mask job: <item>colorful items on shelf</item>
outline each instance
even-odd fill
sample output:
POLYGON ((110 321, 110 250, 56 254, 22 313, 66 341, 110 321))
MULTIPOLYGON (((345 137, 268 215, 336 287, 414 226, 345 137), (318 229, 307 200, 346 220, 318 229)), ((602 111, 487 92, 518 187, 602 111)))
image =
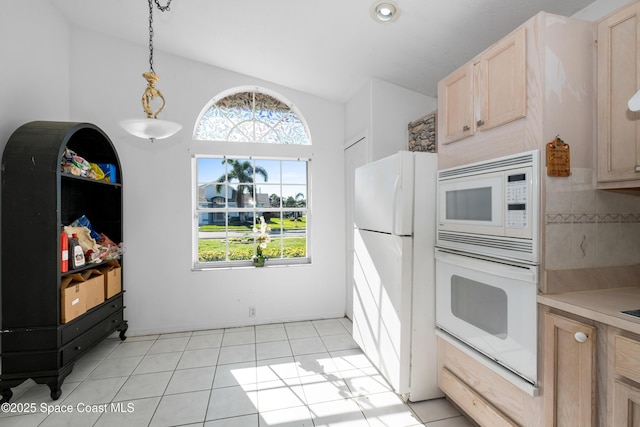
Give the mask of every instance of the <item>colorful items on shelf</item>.
POLYGON ((67 272, 69 267, 68 258, 69 260, 68 253, 68 236, 63 228, 60 235, 60 257, 61 272, 67 272))
POLYGON ((69 240, 69 260, 71 261, 71 265, 72 269, 76 269, 81 267, 85 265, 85 257, 83 249, 79 243, 78 236, 76 233, 72 233, 71 237, 69 240))
POLYGON ((61 171, 64 173, 77 176, 114 183, 117 183, 116 170, 115 165, 107 163, 91 163, 68 148, 65 148, 61 161, 61 171))
POLYGON ((61 264, 61 272, 65 272, 82 267, 86 264, 93 263, 100 263, 104 261, 116 259, 122 255, 123 251, 122 243, 118 244, 115 243, 103 233, 96 233, 87 217, 83 215, 68 226, 64 226, 60 236, 61 264))

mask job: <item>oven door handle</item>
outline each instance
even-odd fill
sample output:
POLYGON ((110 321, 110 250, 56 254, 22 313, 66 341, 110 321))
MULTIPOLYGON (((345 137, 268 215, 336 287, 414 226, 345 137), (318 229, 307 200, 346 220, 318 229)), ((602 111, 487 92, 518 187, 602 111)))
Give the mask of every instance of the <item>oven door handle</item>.
POLYGON ((537 283, 537 267, 532 265, 521 265, 508 263, 508 261, 500 262, 452 253, 440 249, 436 249, 435 254, 435 260, 441 262, 492 275, 496 275, 510 279, 528 282, 535 284, 537 283))

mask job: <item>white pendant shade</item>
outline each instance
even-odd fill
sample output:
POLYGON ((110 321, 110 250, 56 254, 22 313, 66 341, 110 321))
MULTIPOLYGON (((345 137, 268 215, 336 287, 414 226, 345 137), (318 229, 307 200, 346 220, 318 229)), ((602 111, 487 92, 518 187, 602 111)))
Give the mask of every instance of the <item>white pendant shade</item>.
POLYGON ((169 121, 150 118, 144 118, 140 119, 122 120, 119 125, 129 133, 135 136, 152 140, 159 139, 163 139, 172 136, 182 129, 182 125, 169 121))
POLYGON ((628 101, 628 104, 629 110, 634 111, 639 111, 640 109, 640 90, 634 94, 632 98, 628 101))

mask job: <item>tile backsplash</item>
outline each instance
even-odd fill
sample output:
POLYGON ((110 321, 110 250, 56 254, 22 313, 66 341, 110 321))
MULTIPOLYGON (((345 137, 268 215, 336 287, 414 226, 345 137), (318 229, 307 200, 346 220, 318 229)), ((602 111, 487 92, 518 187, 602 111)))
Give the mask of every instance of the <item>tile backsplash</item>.
POLYGON ((596 176, 594 170, 574 168, 570 177, 562 178, 545 176, 546 199, 545 230, 546 235, 545 266, 547 270, 573 269, 640 264, 640 196, 596 189, 596 176))

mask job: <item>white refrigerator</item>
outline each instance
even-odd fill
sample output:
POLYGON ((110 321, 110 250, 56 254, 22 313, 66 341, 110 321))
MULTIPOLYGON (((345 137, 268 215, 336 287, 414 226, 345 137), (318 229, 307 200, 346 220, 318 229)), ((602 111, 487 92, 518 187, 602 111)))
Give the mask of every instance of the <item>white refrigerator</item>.
POLYGON ((401 151, 391 156, 360 167, 355 170, 354 221, 353 336, 359 346, 390 384, 405 400, 420 401, 444 396, 437 386, 437 354, 435 332, 435 272, 434 249, 436 237, 436 192, 437 154, 401 151))

